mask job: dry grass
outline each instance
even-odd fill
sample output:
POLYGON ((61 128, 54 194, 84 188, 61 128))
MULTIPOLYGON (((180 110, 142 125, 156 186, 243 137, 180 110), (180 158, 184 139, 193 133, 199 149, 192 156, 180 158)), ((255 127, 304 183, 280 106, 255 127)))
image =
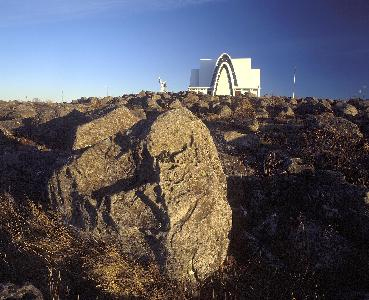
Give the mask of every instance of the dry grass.
POLYGON ((130 297, 142 297, 146 299, 167 299, 171 289, 169 282, 160 272, 158 268, 155 264, 150 264, 146 266, 131 260, 125 255, 121 253, 115 245, 105 245, 94 249, 93 253, 84 258, 83 268, 89 280, 97 283, 97 287, 113 298, 130 297))
POLYGON ((59 264, 67 258, 72 256, 78 248, 84 247, 76 233, 61 224, 57 220, 56 215, 52 216, 47 215, 41 208, 29 200, 21 207, 16 204, 15 200, 8 195, 0 196, 0 201, 1 221, 0 225, 2 230, 6 232, 11 238, 12 242, 26 252, 32 253, 43 259, 50 265, 59 264))
MULTIPOLYGON (((132 261, 126 254, 121 252, 119 244, 113 241, 98 240, 89 235, 81 234, 71 227, 64 225, 56 213, 47 213, 40 207, 29 201, 18 205, 10 195, 1 195, 0 200, 0 233, 7 235, 18 250, 27 256, 31 260, 37 260, 32 267, 32 271, 42 273, 41 277, 47 281, 47 288, 44 282, 32 282, 35 286, 42 287, 43 292, 47 291, 51 299, 65 299, 67 293, 71 294, 70 284, 78 287, 90 285, 106 299, 138 298, 153 299, 184 298, 177 286, 161 273, 158 267, 153 263, 142 264, 136 261, 132 261)), ((81 300, 87 297, 81 296, 81 300)), ((15 270, 19 272, 25 271, 15 270)))

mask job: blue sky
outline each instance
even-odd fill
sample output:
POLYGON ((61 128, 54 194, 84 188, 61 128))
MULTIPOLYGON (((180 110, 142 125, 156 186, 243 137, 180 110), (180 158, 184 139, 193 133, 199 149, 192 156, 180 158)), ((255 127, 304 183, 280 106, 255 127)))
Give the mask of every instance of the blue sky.
POLYGON ((369 98, 369 0, 160 0, 0 0, 0 100, 34 98, 61 100, 62 89, 67 100, 76 99, 83 96, 105 96, 108 85, 110 95, 116 96, 126 93, 158 89, 157 79, 159 75, 168 81, 169 88, 174 91, 186 90, 189 82, 190 69, 198 66, 200 58, 216 58, 225 51, 233 57, 252 57, 254 68, 261 68, 262 94, 291 95, 293 67, 297 66, 297 82, 296 91, 298 96, 314 96, 326 98, 347 98, 358 94, 360 88, 369 98))

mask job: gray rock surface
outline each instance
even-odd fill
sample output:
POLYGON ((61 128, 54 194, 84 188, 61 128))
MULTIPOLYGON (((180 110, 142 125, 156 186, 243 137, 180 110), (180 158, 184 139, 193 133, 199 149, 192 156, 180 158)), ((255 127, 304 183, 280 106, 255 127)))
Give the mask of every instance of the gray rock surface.
POLYGON ((93 145, 119 132, 123 132, 138 122, 139 118, 135 116, 125 107, 120 107, 115 109, 107 114, 90 122, 77 127, 73 147, 74 150, 85 148, 93 145))
POLYGON ((307 114, 318 115, 323 113, 327 113, 332 112, 332 110, 330 104, 326 102, 320 101, 307 101, 302 103, 301 103, 297 106, 296 111, 298 114, 303 115, 307 114))
POLYGON ((219 107, 218 105, 217 113, 219 116, 219 117, 223 118, 227 118, 231 117, 233 112, 232 111, 229 107, 228 105, 220 105, 219 107))
POLYGON ((135 250, 137 255, 150 257, 154 256, 157 262, 174 279, 195 282, 205 278, 220 267, 224 260, 228 249, 228 234, 231 228, 231 211, 226 199, 226 181, 213 140, 206 126, 190 112, 186 109, 176 109, 160 115, 153 123, 149 123, 135 127, 130 135, 112 137, 97 144, 56 171, 49 183, 50 198, 54 207, 63 212, 66 222, 96 234, 113 234, 131 244, 127 252, 135 250))
POLYGON ((256 149, 259 145, 260 144, 260 140, 257 135, 253 134, 243 134, 236 131, 230 131, 224 133, 224 137, 225 141, 232 145, 233 145, 241 149, 248 150, 252 149, 252 150, 256 149))
POLYGON ((357 115, 358 115, 358 111, 356 107, 352 105, 342 101, 343 102, 338 102, 334 107, 337 113, 341 116, 345 116, 354 117, 357 115))
POLYGON ((39 290, 31 284, 25 284, 24 286, 20 287, 7 283, 9 284, 0 284, 0 299, 27 299, 42 300, 44 299, 42 294, 40 290, 39 290))

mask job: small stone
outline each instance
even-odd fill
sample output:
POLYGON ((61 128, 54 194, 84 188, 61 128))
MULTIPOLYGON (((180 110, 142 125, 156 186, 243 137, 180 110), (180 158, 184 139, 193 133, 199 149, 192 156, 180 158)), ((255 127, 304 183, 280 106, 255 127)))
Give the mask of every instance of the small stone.
POLYGON ((365 204, 369 205, 369 191, 365 193, 364 202, 365 204))
POLYGON ((253 118, 254 119, 247 119, 249 120, 245 121, 245 124, 247 128, 250 132, 257 132, 259 129, 259 123, 257 119, 253 118))
POLYGON ((218 111, 218 113, 219 117, 223 118, 227 118, 231 117, 233 112, 232 111, 228 106, 229 105, 223 105, 222 107, 221 105, 218 111))
POLYGON ((224 133, 224 137, 225 141, 232 145, 236 146, 236 147, 248 150, 253 150, 259 146, 260 144, 260 138, 255 134, 243 134, 236 131, 229 131, 224 133))

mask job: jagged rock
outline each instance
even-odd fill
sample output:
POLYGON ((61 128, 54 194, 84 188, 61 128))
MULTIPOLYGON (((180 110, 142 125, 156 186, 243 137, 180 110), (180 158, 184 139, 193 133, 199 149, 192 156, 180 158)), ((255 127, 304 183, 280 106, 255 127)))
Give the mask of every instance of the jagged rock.
POLYGON ((138 122, 139 118, 130 113, 128 109, 124 107, 120 107, 105 115, 100 118, 94 120, 81 126, 77 127, 76 132, 73 148, 75 150, 85 148, 96 144, 100 141, 105 139, 119 132, 123 132, 138 122))
POLYGON ((231 117, 233 112, 232 111, 229 107, 228 105, 220 105, 219 107, 218 105, 217 112, 218 116, 222 118, 227 118, 231 117))
POLYGON ((269 114, 267 110, 264 108, 260 108, 256 109, 255 113, 255 117, 258 119, 265 119, 269 118, 269 114))
POLYGON ((175 109, 182 108, 182 106, 181 102, 177 99, 173 101, 172 101, 169 106, 170 109, 175 109))
POLYGON ((253 118, 245 120, 244 124, 247 130, 251 132, 257 132, 259 129, 259 123, 257 119, 256 118, 253 118))
POLYGON ((295 106, 299 103, 298 102, 295 98, 291 98, 291 100, 290 98, 288 103, 293 106, 295 106))
POLYGON ((356 116, 358 113, 358 111, 354 106, 350 105, 346 105, 342 112, 345 115, 352 116, 356 116))
POLYGON ((146 119, 146 113, 144 109, 140 108, 134 108, 130 110, 131 113, 139 119, 142 120, 142 119, 146 119))
POLYGON ((142 98, 142 97, 146 97, 147 95, 146 91, 143 91, 143 90, 137 95, 142 98))
POLYGON ((347 103, 354 106, 359 110, 364 110, 369 108, 369 99, 365 100, 361 99, 350 99, 347 103))
POLYGON ((236 131, 229 131, 224 133, 224 140, 227 142, 232 142, 240 138, 242 138, 246 136, 247 135, 236 131))
POLYGON ((292 109, 289 105, 282 105, 284 106, 279 106, 278 109, 279 111, 277 115, 280 118, 289 118, 294 117, 294 111, 292 109))
POLYGON ((195 102, 192 106, 191 104, 191 111, 195 112, 196 113, 207 113, 209 109, 209 103, 205 101, 200 101, 196 103, 195 102))
POLYGON ((355 106, 352 105, 347 103, 348 102, 339 102, 335 105, 335 109, 339 115, 344 116, 355 117, 357 114, 358 116, 358 111, 355 106))
POLYGON ((162 99, 162 95, 160 94, 153 94, 151 97, 152 100, 157 101, 161 99, 162 99))
POLYGON ((193 93, 189 93, 184 99, 183 102, 186 106, 190 106, 193 105, 193 104, 198 102, 200 98, 199 97, 198 95, 193 93))
POLYGON ((224 139, 230 144, 242 149, 254 150, 255 149, 260 145, 260 140, 258 136, 254 134, 243 134, 236 131, 230 131, 224 133, 224 139))
MULTIPOLYGON (((368 210, 362 202, 362 189, 347 183, 342 175, 331 172, 323 172, 296 174, 290 175, 284 174, 263 178, 242 178, 234 188, 242 191, 232 190, 230 197, 238 218, 237 224, 243 220, 249 225, 243 230, 253 236, 259 245, 258 250, 265 249, 274 256, 282 255, 285 267, 291 266, 295 271, 300 268, 295 265, 304 262, 315 271, 329 272, 324 277, 329 276, 331 280, 338 276, 345 278, 345 274, 340 274, 339 270, 345 269, 349 272, 360 272, 349 261, 356 255, 361 255, 355 252, 369 243, 367 235, 369 231, 368 218, 368 210), (360 239, 364 244, 358 245, 351 242, 360 239), (279 250, 283 248, 283 255, 279 250), (246 214, 241 212, 246 210, 246 214)), ((240 245, 245 242, 246 232, 240 237, 240 245)), ((243 252, 247 260, 252 254, 243 252)), ((265 262, 269 257, 262 257, 265 262)), ((301 265, 301 270, 307 267, 301 265)))
POLYGON ((13 108, 11 111, 9 111, 6 117, 9 119, 22 119, 35 117, 37 114, 37 112, 32 103, 21 103, 13 108))
POLYGON ((147 109, 161 110, 161 106, 159 105, 157 101, 162 98, 160 97, 161 98, 156 97, 160 95, 154 95, 151 97, 145 98, 143 102, 144 107, 147 109))
POLYGON ((305 164, 301 158, 289 158, 287 162, 287 172, 291 174, 298 174, 307 171, 313 172, 315 167, 309 164, 305 164))
POLYGON ((0 284, 0 299, 25 299, 42 300, 44 299, 42 294, 41 291, 31 284, 25 284, 24 286, 20 287, 17 286, 13 284, 0 284))
POLYGON ((162 99, 163 98, 168 100, 172 98, 172 93, 170 92, 166 92, 168 93, 163 93, 162 95, 162 99))
POLYGON ((186 109, 175 109, 161 115, 152 123, 140 124, 132 129, 132 133, 124 136, 118 135, 97 144, 56 171, 49 183, 49 192, 52 205, 63 213, 66 222, 97 234, 112 234, 135 246, 135 254, 144 257, 155 257, 157 262, 174 279, 195 282, 203 279, 219 268, 226 256, 228 247, 228 236, 231 226, 231 211, 226 200, 226 182, 214 143, 206 126, 186 109))
POLYGON ((365 204, 369 205, 369 192, 367 192, 365 193, 364 202, 365 204))
POLYGON ((354 141, 362 138, 363 136, 358 126, 350 121, 344 118, 336 117, 332 114, 327 113, 308 119, 307 124, 309 129, 320 129, 329 132, 334 133, 338 137, 346 138, 346 139, 354 141))
POLYGON ((316 101, 312 102, 307 101, 307 102, 302 103, 297 106, 296 111, 298 114, 303 115, 310 114, 315 115, 332 112, 332 110, 329 103, 324 102, 320 102, 316 101))
POLYGON ((303 100, 304 102, 317 103, 318 101, 316 97, 305 97, 303 100))
POLYGON ((205 101, 199 101, 199 102, 198 104, 201 109, 206 111, 209 110, 209 102, 205 101))

